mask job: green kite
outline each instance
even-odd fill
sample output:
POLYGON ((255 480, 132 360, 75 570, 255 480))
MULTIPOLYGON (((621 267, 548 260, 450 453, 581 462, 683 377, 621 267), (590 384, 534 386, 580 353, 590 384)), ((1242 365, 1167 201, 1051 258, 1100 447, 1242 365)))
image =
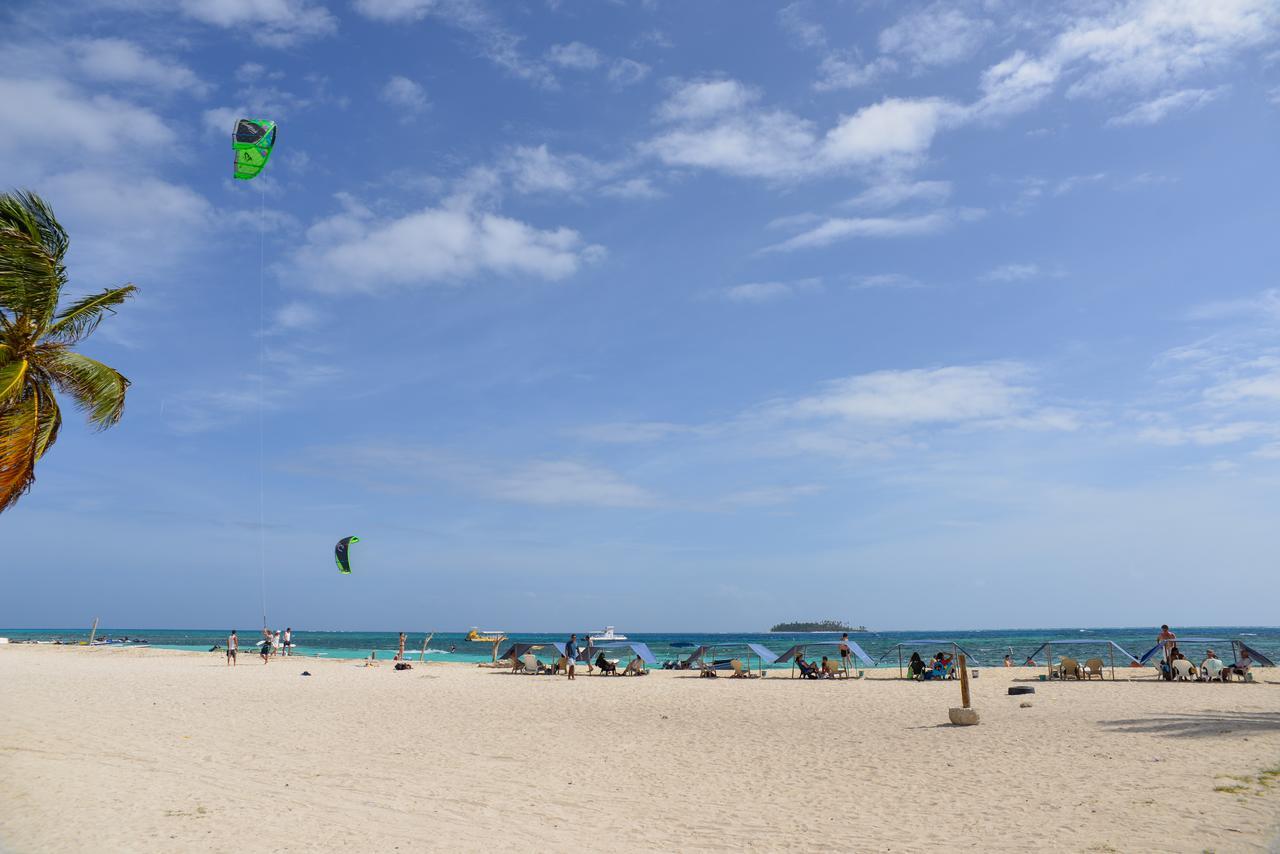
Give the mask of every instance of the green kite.
POLYGON ((234 178, 241 180, 249 180, 259 175, 268 161, 275 143, 277 129, 275 121, 242 118, 238 120, 233 133, 232 142, 234 153, 234 178))

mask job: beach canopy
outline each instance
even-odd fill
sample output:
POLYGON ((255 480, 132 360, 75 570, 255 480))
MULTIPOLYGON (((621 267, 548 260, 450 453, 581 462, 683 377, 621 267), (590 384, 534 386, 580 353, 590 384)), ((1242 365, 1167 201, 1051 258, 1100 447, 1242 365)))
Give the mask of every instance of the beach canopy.
POLYGON ((1095 646, 1110 647, 1119 652, 1130 660, 1137 663, 1143 663, 1113 641, 1105 639, 1068 639, 1047 641, 1025 658, 1033 659, 1042 651, 1051 646, 1095 646))
MULTIPOLYGON (((1222 638, 1178 637, 1173 640, 1173 645, 1176 646, 1183 644, 1208 644, 1212 643, 1227 644, 1231 643, 1230 639, 1222 638)), ((1163 642, 1159 642, 1138 659, 1140 664, 1145 664, 1158 652, 1163 648, 1163 642)))
POLYGON ((747 645, 764 663, 771 664, 776 663, 779 657, 767 648, 760 644, 754 643, 748 643, 747 645))
POLYGON ((980 666, 982 662, 976 656, 967 650, 954 640, 950 639, 926 639, 906 640, 888 648, 878 660, 882 662, 896 650, 900 652, 904 649, 912 650, 942 646, 950 646, 959 652, 963 652, 969 661, 980 666))
POLYGON ((611 641, 602 643, 592 643, 590 648, 594 650, 617 649, 629 648, 648 665, 657 665, 658 661, 646 643, 635 641, 611 641))
MULTIPOLYGON (((1193 637, 1177 637, 1172 641, 1175 646, 1187 645, 1232 644, 1234 649, 1237 644, 1241 650, 1248 652, 1252 660, 1264 666, 1276 666, 1270 659, 1256 650, 1246 645, 1243 641, 1221 638, 1193 637)), ((1162 649, 1163 643, 1158 643, 1140 657, 1139 663, 1146 664, 1162 649)))
POLYGON ((545 644, 541 644, 521 643, 517 642, 512 644, 502 655, 498 656, 496 660, 500 661, 505 660, 514 660, 528 652, 542 649, 545 644))

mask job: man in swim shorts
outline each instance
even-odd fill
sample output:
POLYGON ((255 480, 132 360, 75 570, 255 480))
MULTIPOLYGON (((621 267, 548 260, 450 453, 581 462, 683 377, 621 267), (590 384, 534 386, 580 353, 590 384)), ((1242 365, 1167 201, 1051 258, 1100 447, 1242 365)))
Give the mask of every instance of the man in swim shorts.
POLYGON ((839 646, 841 661, 841 665, 846 674, 851 673, 851 657, 852 653, 849 644, 848 633, 843 633, 839 646))
POLYGON ((238 649, 238 638, 236 630, 232 630, 227 639, 226 652, 227 662, 228 666, 235 666, 238 649))

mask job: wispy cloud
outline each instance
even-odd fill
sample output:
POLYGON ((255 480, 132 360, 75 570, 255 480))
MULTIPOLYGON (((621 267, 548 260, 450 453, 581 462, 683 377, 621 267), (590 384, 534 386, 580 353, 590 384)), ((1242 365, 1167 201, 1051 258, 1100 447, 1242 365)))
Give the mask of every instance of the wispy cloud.
POLYGON ((425 91, 421 85, 406 77, 399 75, 392 75, 381 89, 379 96, 381 100, 399 111, 403 120, 411 119, 428 107, 428 102, 425 91))
POLYGON ((1165 94, 1153 99, 1138 104, 1127 112, 1109 119, 1107 124, 1111 126, 1143 126, 1156 124, 1171 114, 1192 111, 1210 103, 1228 89, 1225 85, 1212 89, 1185 89, 1165 94))
POLYGON ((816 292, 822 289, 821 279, 809 278, 800 280, 786 281, 754 282, 741 284, 722 289, 719 293, 725 300, 738 303, 763 303, 776 301, 807 292, 816 292))
POLYGON ((1015 263, 1001 264, 978 277, 983 281, 998 282, 1017 282, 1049 277, 1060 278, 1065 274, 1058 270, 1048 270, 1035 263, 1015 263))
POLYGON ((960 210, 939 210, 915 216, 839 217, 827 219, 817 226, 788 239, 767 247, 765 251, 784 252, 825 247, 834 243, 855 238, 892 238, 920 236, 938 233, 952 226, 957 222, 971 220, 981 216, 981 211, 964 209, 960 210))

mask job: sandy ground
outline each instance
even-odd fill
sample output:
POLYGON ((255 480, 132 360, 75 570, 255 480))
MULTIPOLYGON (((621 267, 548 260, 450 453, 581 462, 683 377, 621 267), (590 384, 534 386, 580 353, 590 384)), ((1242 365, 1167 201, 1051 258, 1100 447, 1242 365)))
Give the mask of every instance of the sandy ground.
POLYGON ((838 682, 707 679, 661 670, 641 679, 528 677, 458 665, 429 665, 404 673, 349 662, 244 658, 233 670, 216 654, 14 646, 0 647, 0 849, 7 852, 222 851, 951 851, 1267 851, 1280 817, 1280 735, 1280 684, 1166 684, 1143 678, 1115 683, 1037 683, 1030 709, 1005 693, 1012 681, 1034 679, 1030 670, 983 669, 972 688, 983 723, 963 729, 947 725, 947 707, 960 704, 958 683, 915 684, 884 678, 838 682))

